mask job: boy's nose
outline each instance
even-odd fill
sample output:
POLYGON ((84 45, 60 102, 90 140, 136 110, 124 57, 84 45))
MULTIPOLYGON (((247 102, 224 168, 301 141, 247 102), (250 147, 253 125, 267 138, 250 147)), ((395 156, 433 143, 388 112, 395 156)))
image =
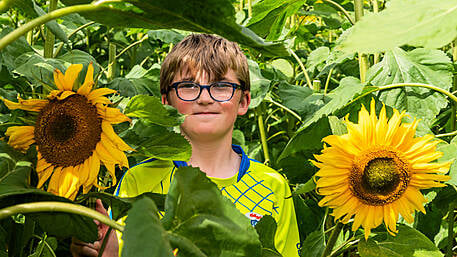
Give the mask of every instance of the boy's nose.
POLYGON ((211 97, 209 93, 209 89, 208 88, 204 88, 201 93, 199 97, 196 101, 197 101, 197 103, 202 104, 211 103, 215 101, 211 98, 211 97))

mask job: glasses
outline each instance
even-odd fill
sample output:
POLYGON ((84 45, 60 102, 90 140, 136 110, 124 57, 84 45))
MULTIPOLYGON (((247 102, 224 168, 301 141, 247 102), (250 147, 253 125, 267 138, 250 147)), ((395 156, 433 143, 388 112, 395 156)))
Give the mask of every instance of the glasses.
POLYGON ((207 89, 211 98, 218 102, 223 102, 230 101, 233 96, 236 89, 243 87, 240 85, 235 83, 227 82, 215 82, 208 85, 201 85, 197 83, 190 81, 183 81, 179 82, 176 82, 171 85, 171 88, 174 88, 179 99, 186 101, 193 101, 199 98, 203 89, 207 89))

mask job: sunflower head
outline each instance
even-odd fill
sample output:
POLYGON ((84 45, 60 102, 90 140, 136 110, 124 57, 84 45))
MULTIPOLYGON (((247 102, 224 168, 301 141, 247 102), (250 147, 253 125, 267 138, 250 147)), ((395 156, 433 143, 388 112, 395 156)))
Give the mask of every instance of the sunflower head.
POLYGON ((375 101, 372 99, 369 113, 363 105, 358 118, 358 123, 351 123, 346 116, 345 122, 348 130, 347 134, 341 135, 331 135, 324 138, 324 148, 321 155, 315 155, 316 161, 311 162, 320 169, 316 174, 317 180, 317 192, 324 196, 319 205, 334 208, 333 215, 345 224, 354 216, 352 228, 353 232, 362 225, 365 231, 365 239, 369 236, 371 229, 377 227, 384 221, 388 232, 394 235, 397 231, 396 226, 397 220, 400 214, 409 223, 413 222, 412 214, 416 209, 426 213, 423 205, 426 201, 424 197, 419 190, 434 187, 441 187, 446 186, 442 183, 450 178, 445 174, 449 169, 451 162, 441 163, 432 162, 442 156, 441 152, 436 151, 437 140, 432 140, 433 136, 414 137, 418 121, 414 119, 413 123, 402 123, 402 118, 406 116, 405 112, 400 113, 394 109, 392 117, 388 119, 383 105, 378 118, 375 112, 375 101))
POLYGON ((124 151, 133 150, 115 134, 111 125, 130 120, 118 110, 107 106, 112 102, 105 96, 117 92, 107 88, 101 88, 93 90, 93 65, 89 64, 84 82, 81 86, 76 83, 79 74, 83 67, 83 64, 73 64, 68 67, 64 75, 58 68, 54 72, 54 78, 57 89, 50 92, 46 99, 34 99, 24 100, 19 97, 17 103, 1 98, 9 109, 21 109, 38 113, 36 122, 30 126, 19 126, 9 127, 6 134, 9 138, 8 144, 22 151, 27 150, 31 144, 36 143, 38 152, 36 169, 39 177, 38 187, 42 187, 47 180, 51 178, 47 190, 58 195, 74 199, 81 185, 85 194, 94 185, 99 187, 97 178, 101 162, 105 165, 115 185, 116 181, 115 173, 115 165, 129 167, 124 151), (78 90, 72 90, 76 86, 78 90))

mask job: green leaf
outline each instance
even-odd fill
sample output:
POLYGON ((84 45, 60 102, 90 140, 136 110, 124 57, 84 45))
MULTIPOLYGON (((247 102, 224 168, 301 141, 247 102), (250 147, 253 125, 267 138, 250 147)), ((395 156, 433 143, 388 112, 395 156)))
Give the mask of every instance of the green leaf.
POLYGON ((339 29, 343 20, 338 13, 336 9, 331 6, 324 3, 318 3, 316 0, 313 7, 314 7, 312 11, 307 12, 303 12, 304 15, 311 16, 315 16, 322 17, 326 25, 331 29, 339 29))
POLYGON ((286 82, 281 82, 278 87, 279 87, 278 93, 282 101, 282 104, 288 108, 298 113, 302 117, 310 117, 324 105, 328 102, 330 98, 329 98, 317 93, 313 94, 313 92, 310 88, 296 85, 291 85, 286 82))
POLYGON ((300 257, 312 257, 321 256, 325 248, 325 237, 322 230, 320 229, 311 233, 307 236, 305 240, 302 244, 300 257))
MULTIPOLYGON (((367 74, 367 81, 376 86, 380 86, 397 83, 419 83, 430 84, 444 89, 449 90, 452 84, 452 66, 449 58, 443 52, 438 50, 416 49, 410 52, 406 52, 398 48, 390 52, 387 52, 381 62, 371 67, 367 74)), ((448 103, 445 96, 440 93, 424 88, 412 87, 404 87, 387 91, 380 92, 380 99, 387 105, 400 111, 406 110, 411 116, 422 120, 423 125, 428 128, 432 126, 433 120, 448 103)))
POLYGON ((335 116, 329 116, 328 118, 329 122, 332 132, 333 135, 340 135, 347 134, 347 128, 345 124, 339 118, 335 116))
POLYGON ((293 192, 294 195, 298 195, 307 193, 314 190, 316 187, 316 185, 314 181, 314 178, 310 178, 305 184, 301 184, 297 185, 294 191, 293 192))
POLYGON ((145 124, 142 122, 136 122, 134 128, 128 131, 126 135, 123 138, 128 144, 135 148, 137 154, 139 154, 150 157, 167 160, 181 160, 186 161, 190 158, 192 149, 188 141, 181 135, 172 131, 171 131, 164 127, 152 124, 145 124))
MULTIPOLYGON (((313 200, 309 199, 303 200, 303 198, 298 195, 292 195, 294 202, 294 206, 296 211, 297 221, 299 228, 301 242, 303 242, 306 237, 317 230, 319 228, 325 214, 325 209, 318 206, 317 202, 313 200)), ((301 247, 302 251, 306 248, 301 247)))
POLYGON ((359 253, 361 257, 436 257, 444 256, 435 245, 428 238, 418 231, 406 225, 400 224, 398 227, 398 234, 394 236, 389 235, 387 232, 378 234, 379 235, 369 238, 367 241, 361 240, 358 245, 359 253))
POLYGON ((293 77, 294 73, 294 69, 290 62, 285 59, 281 58, 280 59, 276 59, 271 62, 271 65, 276 69, 282 72, 285 76, 289 77, 293 77))
POLYGON ((252 16, 247 25, 252 30, 268 40, 276 40, 280 38, 283 31, 285 27, 286 19, 297 12, 303 5, 307 1, 303 0, 286 0, 282 1, 270 0, 262 0, 264 1, 259 1, 254 5, 252 7, 252 16))
POLYGON ((178 113, 176 109, 172 107, 167 105, 163 105, 158 97, 143 95, 139 95, 132 98, 127 105, 124 111, 124 114, 131 117, 135 117, 140 118, 148 122, 159 125, 164 126, 177 126, 181 124, 184 120, 184 115, 178 113))
POLYGON ((324 137, 329 134, 330 129, 329 126, 328 119, 322 117, 327 116, 341 109, 357 95, 361 93, 364 87, 359 80, 353 77, 345 77, 340 81, 340 86, 329 94, 327 95, 332 98, 330 101, 314 113, 311 117, 307 118, 297 131, 295 135, 290 139, 285 148, 278 158, 278 161, 288 156, 289 155, 302 150, 317 149, 321 149, 322 145, 320 140, 324 137), (316 123, 317 121, 321 122, 316 123))
POLYGON ((114 220, 117 220, 126 215, 131 208, 133 203, 140 199, 145 197, 149 198, 154 201, 159 211, 163 211, 164 209, 165 195, 160 194, 156 193, 146 192, 134 197, 124 198, 119 197, 114 195, 103 192, 90 192, 77 200, 82 201, 88 198, 94 198, 101 199, 105 203, 107 203, 110 207, 111 213, 110 217, 114 220))
POLYGON ((274 240, 275 234, 277 229, 277 225, 273 217, 269 215, 264 215, 259 221, 256 225, 255 228, 259 236, 259 239, 262 245, 262 257, 273 257, 277 256, 281 257, 282 255, 276 250, 274 240))
POLYGON ((438 159, 438 162, 442 163, 443 162, 452 161, 448 174, 451 178, 445 183, 452 185, 457 186, 457 165, 456 161, 457 151, 457 142, 450 141, 452 142, 448 144, 447 143, 443 141, 437 147, 437 151, 439 151, 443 153, 442 157, 438 159))
POLYGON ((253 109, 260 105, 269 90, 270 86, 270 80, 267 79, 262 76, 260 69, 258 65, 255 61, 248 59, 249 71, 250 71, 251 95, 251 102, 249 106, 250 109, 253 109))
POLYGON ((154 40, 159 40, 165 43, 171 43, 175 44, 182 40, 184 37, 184 35, 177 32, 176 31, 167 29, 168 30, 154 30, 148 31, 148 38, 154 40))
POLYGON ((341 45, 342 50, 349 52, 358 52, 371 53, 392 50, 396 47, 404 45, 421 46, 428 48, 439 48, 448 44, 457 36, 457 32, 455 28, 457 25, 457 3, 453 0, 432 1, 428 0, 392 0, 387 8, 377 14, 369 13, 353 26, 353 31, 341 45))
MULTIPOLYGON (((251 47, 259 51, 268 56, 287 56, 289 55, 282 43, 276 43, 266 42, 249 29, 237 24, 235 18, 235 10, 230 0, 178 0, 171 2, 167 0, 129 0, 117 2, 100 3, 98 8, 94 11, 82 13, 82 15, 90 19, 109 26, 155 29, 176 29, 214 34, 218 34, 228 39, 251 47)), ((74 1, 66 0, 62 3, 69 5, 77 4, 74 1)), ((89 0, 79 1, 80 2, 89 3, 89 0)))
POLYGON ((125 229, 121 238, 124 240, 124 246, 122 250, 122 256, 127 257, 143 257, 156 256, 171 257, 173 256, 170 244, 167 238, 167 234, 161 225, 157 212, 158 212, 157 208, 152 200, 148 198, 143 198, 134 203, 127 215, 125 229))
MULTIPOLYGON (((66 43, 68 43, 68 39, 65 32, 63 30, 55 20, 51 20, 53 21, 50 21, 45 24, 54 35, 62 41, 66 43)), ((35 1, 31 1, 33 2, 33 7, 37 15, 35 16, 37 17, 45 15, 46 13, 42 8, 35 3, 35 1)))
POLYGON ((327 118, 323 118, 316 122, 297 133, 291 138, 284 149, 279 156, 277 161, 280 161, 284 158, 295 153, 303 151, 311 151, 316 152, 322 148, 322 138, 330 134, 330 127, 327 118))
POLYGON ((222 195, 220 191, 214 183, 209 180, 203 172, 196 168, 188 167, 180 167, 175 174, 176 186, 176 191, 172 194, 180 201, 176 201, 176 205, 171 205, 174 209, 166 209, 164 220, 169 220, 169 215, 175 215, 173 220, 172 227, 173 232, 182 236, 190 239, 207 255, 212 257, 233 256, 248 256, 257 257, 261 256, 261 246, 256 232, 247 217, 240 213, 229 199, 222 195))
POLYGON ((139 65, 135 65, 125 77, 120 77, 116 78, 110 83, 109 88, 117 90, 120 95, 128 97, 133 97, 137 95, 149 95, 160 96, 159 82, 159 78, 160 66, 154 65, 148 70, 144 69, 139 65))
POLYGON ((26 53, 18 57, 15 62, 16 66, 14 72, 26 77, 30 81, 36 83, 42 83, 48 85, 54 85, 53 71, 57 68, 62 71, 66 69, 62 61, 55 59, 49 58, 45 58, 37 54, 30 52, 31 53, 26 53))
POLYGON ((322 46, 312 51, 309 55, 306 63, 306 67, 308 70, 308 72, 312 72, 311 73, 315 71, 315 69, 322 70, 322 69, 325 65, 326 60, 328 59, 330 55, 330 51, 328 47, 322 46))

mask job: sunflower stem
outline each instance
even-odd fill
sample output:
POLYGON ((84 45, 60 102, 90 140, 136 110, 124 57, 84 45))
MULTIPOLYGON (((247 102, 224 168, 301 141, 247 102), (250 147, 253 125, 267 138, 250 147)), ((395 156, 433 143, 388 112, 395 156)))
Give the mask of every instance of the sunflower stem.
POLYGON ((104 251, 108 240, 109 238, 109 236, 113 228, 111 227, 109 227, 106 233, 102 242, 102 244, 99 251, 98 256, 98 257, 102 257, 104 251))
POLYGON ((453 232, 454 224, 454 204, 452 201, 449 205, 448 218, 447 216, 448 222, 448 242, 446 254, 446 257, 452 257, 453 255, 454 235, 454 230, 453 232))
POLYGON ((116 66, 116 46, 114 43, 110 42, 109 45, 109 61, 107 78, 108 82, 110 82, 114 79, 116 66))
POLYGON ((4 49, 8 45, 34 28, 54 19, 64 16, 69 14, 78 12, 79 13, 97 10, 101 6, 93 4, 83 4, 81 5, 76 5, 55 10, 42 16, 36 18, 27 23, 11 32, 2 38, 0 40, 0 50, 4 49))
MULTIPOLYGON (((372 0, 372 4, 373 10, 374 13, 378 13, 379 11, 379 9, 378 0, 372 0)), ((376 64, 379 62, 380 54, 378 53, 374 53, 374 58, 372 59, 374 59, 373 63, 376 64)))
MULTIPOLYGON (((47 26, 46 31, 46 35, 44 47, 44 58, 51 58, 53 57, 53 53, 55 40, 55 36, 49 28, 47 26)), ((50 1, 48 9, 48 13, 49 13, 57 9, 57 0, 50 0, 50 1)))
POLYGON ((312 83, 308 73, 304 65, 300 59, 292 49, 289 49, 289 51, 299 64, 304 74, 307 84, 310 88, 311 89, 313 89, 312 83))
MULTIPOLYGON (((452 105, 451 118, 451 129, 452 131, 456 130, 457 125, 456 124, 456 111, 457 103, 455 103, 452 105)), ((456 63, 457 61, 457 39, 453 40, 452 49, 453 62, 456 63)), ((457 89, 457 73, 454 73, 452 91, 456 91, 457 89)))
POLYGON ((341 222, 337 222, 337 223, 334 229, 331 234, 323 253, 322 253, 321 257, 325 257, 329 256, 333 249, 340 233, 344 225, 341 222))
POLYGON ((124 226, 121 225, 112 220, 108 217, 92 209, 83 206, 70 203, 47 201, 49 202, 35 202, 15 205, 0 209, 0 220, 11 216, 20 213, 24 214, 25 213, 50 212, 62 212, 75 214, 95 219, 117 230, 122 232, 124 230, 124 226))
POLYGON ((329 3, 333 5, 342 12, 347 19, 351 24, 351 25, 355 25, 353 24, 355 23, 353 19, 347 11, 339 4, 331 0, 322 0, 325 2, 329 3))
MULTIPOLYGON (((359 52, 358 54, 359 58, 359 64, 360 80, 363 84, 364 83, 366 79, 366 74, 369 67, 368 55, 359 52)), ((354 1, 355 21, 358 22, 363 16, 363 0, 354 0, 354 1)))
MULTIPOLYGON (((257 108, 256 113, 258 121, 259 130, 261 141, 262 148, 264 155, 264 163, 266 163, 266 164, 270 162, 270 158, 269 156, 267 139, 265 130, 263 117, 261 109, 257 108)), ((261 108, 262 106, 263 105, 259 106, 261 108)))
POLYGON ((400 83, 396 84, 391 84, 375 88, 375 89, 367 91, 355 98, 344 106, 347 106, 370 94, 379 91, 391 89, 395 88, 408 87, 421 87, 430 89, 441 93, 449 97, 453 101, 457 104, 457 97, 455 96, 450 92, 441 88, 431 85, 427 84, 415 83, 400 83))

